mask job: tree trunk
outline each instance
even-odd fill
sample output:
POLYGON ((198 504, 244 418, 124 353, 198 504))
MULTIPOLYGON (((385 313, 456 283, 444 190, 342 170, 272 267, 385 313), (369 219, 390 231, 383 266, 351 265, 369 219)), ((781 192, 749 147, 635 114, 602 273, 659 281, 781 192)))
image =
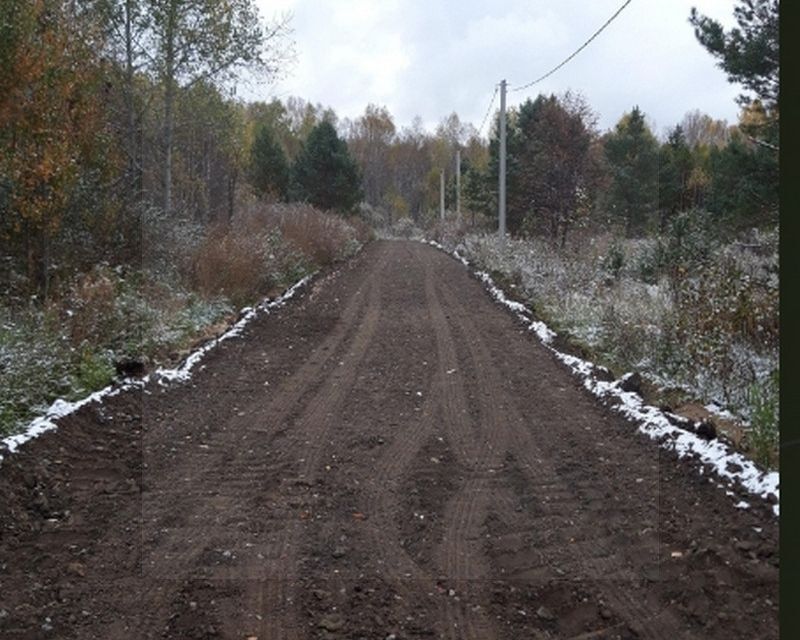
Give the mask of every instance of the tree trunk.
POLYGON ((212 219, 212 172, 211 147, 211 143, 206 139, 203 144, 204 153, 203 154, 204 185, 205 211, 205 219, 207 223, 212 219))
POLYGON ((237 169, 232 169, 228 182, 228 222, 232 221, 235 211, 235 195, 237 180, 237 169))
POLYGON ((169 215, 172 209, 172 161, 173 139, 173 122, 174 94, 173 83, 171 79, 168 79, 165 95, 165 108, 164 115, 165 119, 164 136, 164 196, 163 207, 166 214, 169 215))
POLYGON ((45 301, 49 298, 50 280, 50 235, 47 229, 45 228, 42 235, 42 284, 43 300, 45 301))
POLYGON ((172 164, 174 117, 175 85, 175 50, 176 4, 172 2, 169 9, 165 31, 165 66, 164 133, 164 193, 163 206, 165 214, 169 215, 172 211, 172 164))
POLYGON ((28 287, 29 293, 34 293, 37 287, 36 276, 36 266, 33 237, 33 232, 28 222, 26 220, 25 224, 26 260, 28 287))
POLYGON ((133 187, 134 201, 141 201, 142 195, 142 175, 138 152, 137 128, 135 102, 134 75, 133 28, 133 0, 125 0, 125 22, 124 26, 126 59, 125 74, 125 96, 127 116, 127 143, 128 165, 127 169, 128 177, 127 183, 133 187))

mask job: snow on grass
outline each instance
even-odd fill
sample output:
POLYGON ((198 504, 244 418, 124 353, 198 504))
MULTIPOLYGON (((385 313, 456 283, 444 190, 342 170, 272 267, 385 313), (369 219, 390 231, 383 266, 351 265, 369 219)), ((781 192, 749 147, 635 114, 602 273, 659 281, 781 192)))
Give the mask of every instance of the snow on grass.
MULTIPOLYGON (((673 266, 665 265, 666 238, 618 241, 605 234, 576 241, 573 251, 560 251, 541 238, 511 239, 500 245, 494 235, 476 234, 444 236, 441 242, 447 250, 457 248, 460 256, 466 256, 480 269, 504 274, 518 285, 517 292, 536 303, 537 312, 558 330, 622 370, 637 370, 665 389, 681 389, 695 397, 721 404, 743 419, 750 420, 755 410, 752 399, 754 386, 763 391, 778 368, 777 329, 777 246, 762 256, 726 244, 713 252, 708 264, 687 265, 672 255, 673 266), (610 266, 609 256, 616 250, 625 264, 619 270, 610 266)), ((777 399, 771 401, 777 414, 777 399)))
MULTIPOLYGON (((191 378, 192 370, 205 355, 222 341, 241 336, 244 329, 259 313, 268 313, 285 305, 287 301, 294 297, 300 289, 306 285, 315 274, 311 274, 302 278, 274 300, 267 300, 256 306, 243 309, 239 320, 217 338, 207 343, 188 356, 177 368, 169 369, 161 368, 139 380, 127 379, 119 383, 110 385, 83 398, 72 402, 62 399, 55 400, 44 414, 32 420, 21 433, 3 438, 0 442, 0 451, 4 450, 5 455, 14 453, 25 443, 57 428, 58 420, 77 411, 82 407, 93 402, 101 402, 106 398, 113 397, 124 391, 144 387, 149 381, 154 380, 163 385, 173 382, 185 382, 191 378)), ((4 458, 0 453, 0 464, 4 458)))
POLYGON ((266 301, 255 307, 246 307, 241 311, 240 319, 226 331, 218 337, 204 345, 188 356, 179 367, 170 369, 160 368, 155 371, 153 375, 158 382, 163 385, 170 382, 178 381, 183 382, 191 378, 191 371, 195 366, 207 353, 221 342, 228 339, 240 336, 244 328, 261 312, 269 312, 284 305, 304 286, 310 281, 314 274, 309 274, 294 284, 282 295, 271 301, 266 301))
MULTIPOLYGON (((7 455, 16 452, 23 444, 57 428, 57 420, 75 412, 83 406, 93 402, 101 402, 104 398, 116 396, 124 390, 144 387, 144 381, 138 380, 126 380, 122 385, 110 385, 101 390, 97 391, 82 399, 72 402, 62 399, 58 399, 53 402, 45 414, 32 420, 22 433, 6 437, 0 442, 0 446, 4 447, 7 455)), ((3 455, 0 455, 0 463, 3 459, 3 455)))
MULTIPOLYGON (((638 430, 668 449, 675 451, 678 457, 695 459, 701 462, 700 473, 704 473, 704 468, 709 467, 716 476, 729 485, 738 485, 747 492, 765 500, 771 495, 779 501, 779 473, 772 471, 763 471, 750 460, 720 440, 707 441, 693 433, 674 426, 659 408, 646 404, 638 394, 624 391, 620 386, 625 378, 611 382, 598 379, 594 372, 599 368, 590 362, 557 350, 551 344, 556 335, 545 323, 533 319, 525 305, 509 299, 485 271, 473 271, 495 300, 515 313, 553 354, 581 379, 585 387, 598 398, 609 402, 613 409, 638 425, 638 430)), ((450 254, 438 243, 427 241, 432 245, 455 257, 469 268, 469 264, 456 250, 450 254)), ((751 506, 745 501, 740 501, 735 508, 745 509, 751 506)), ((779 503, 773 505, 773 514, 779 516, 779 503)))

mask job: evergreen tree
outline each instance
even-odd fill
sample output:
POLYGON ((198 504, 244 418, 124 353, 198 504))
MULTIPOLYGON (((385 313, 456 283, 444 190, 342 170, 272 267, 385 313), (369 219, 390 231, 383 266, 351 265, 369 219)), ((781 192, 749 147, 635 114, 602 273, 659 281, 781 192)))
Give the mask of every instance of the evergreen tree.
POLYGON ((476 223, 475 215, 479 213, 489 218, 496 217, 497 209, 496 195, 493 191, 490 182, 491 178, 487 169, 483 171, 465 162, 462 168, 462 196, 464 207, 471 215, 471 223, 474 227, 476 223))
POLYGON ((250 161, 250 180, 257 193, 262 197, 270 197, 282 200, 287 199, 290 176, 290 169, 285 155, 281 147, 275 140, 271 131, 268 126, 262 124, 257 133, 251 148, 250 161))
POLYGON ((729 226, 743 228, 755 225, 775 223, 778 218, 778 205, 779 175, 775 168, 775 154, 769 149, 747 142, 740 133, 733 136, 730 143, 722 149, 712 149, 709 160, 711 179, 707 208, 714 213, 717 218, 725 219, 729 226))
POLYGON ((546 233, 553 242, 559 241, 563 247, 569 229, 576 220, 591 190, 591 158, 589 153, 592 140, 591 115, 585 103, 579 98, 568 94, 561 99, 553 95, 547 97, 540 95, 533 103, 527 102, 521 107, 519 127, 524 140, 520 158, 520 191, 518 195, 524 202, 528 214, 524 222, 527 231, 538 229, 546 233))
POLYGON ((739 95, 738 102, 747 108, 757 102, 768 116, 759 126, 749 130, 742 128, 745 133, 768 145, 776 146, 778 141, 779 53, 779 0, 740 0, 734 10, 734 16, 739 26, 726 32, 719 22, 701 14, 693 7, 689 21, 694 27, 697 39, 718 61, 719 66, 726 72, 730 82, 739 83, 754 96, 745 94, 739 95))
POLYGON ((640 235, 646 231, 657 205, 658 189, 658 144, 654 136, 645 123, 644 115, 637 106, 629 113, 624 115, 612 133, 608 135, 604 145, 605 153, 612 175, 612 181, 608 196, 608 204, 611 210, 622 219, 626 228, 626 233, 630 236, 640 235))
POLYGON ((692 200, 689 186, 693 168, 692 154, 686 142, 682 127, 678 125, 670 133, 667 141, 661 147, 659 152, 658 187, 660 222, 662 231, 671 219, 679 212, 692 207, 692 200))
POLYGON ((307 201, 323 209, 335 209, 346 212, 351 212, 362 199, 361 177, 356 164, 349 152, 346 143, 338 137, 336 130, 330 122, 324 120, 312 129, 304 146, 298 155, 292 169, 292 183, 291 188, 293 199, 307 201))
MULTIPOLYGON (((740 83, 748 90, 753 92, 769 109, 777 105, 779 86, 779 0, 739 0, 739 6, 734 8, 734 16, 739 26, 726 32, 718 21, 699 14, 694 7, 691 12, 690 23, 694 26, 697 39, 709 52, 719 60, 718 64, 728 75, 729 81, 740 83)), ((748 105, 753 98, 742 95, 739 101, 748 105)))

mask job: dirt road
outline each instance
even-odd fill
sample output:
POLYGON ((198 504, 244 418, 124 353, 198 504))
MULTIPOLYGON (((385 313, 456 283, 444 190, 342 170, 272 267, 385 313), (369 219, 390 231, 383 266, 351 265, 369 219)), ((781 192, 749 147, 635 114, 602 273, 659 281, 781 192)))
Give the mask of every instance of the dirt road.
POLYGON ((634 427, 597 403, 561 365, 454 260, 430 247, 410 242, 376 242, 338 272, 315 281, 302 296, 274 314, 259 316, 239 338, 212 350, 189 383, 125 393, 64 419, 59 430, 30 443, 0 466, 0 636, 4 638, 190 639, 409 638, 668 638, 777 638, 778 586, 777 523, 766 508, 734 509, 732 500, 700 474, 636 433, 634 427))

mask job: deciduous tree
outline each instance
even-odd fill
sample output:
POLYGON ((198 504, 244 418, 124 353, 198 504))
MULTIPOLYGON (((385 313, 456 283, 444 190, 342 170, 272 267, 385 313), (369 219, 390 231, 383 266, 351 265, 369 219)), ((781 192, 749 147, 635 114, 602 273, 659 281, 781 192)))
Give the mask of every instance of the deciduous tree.
POLYGON ((163 209, 168 212, 172 209, 172 183, 175 101, 179 87, 186 88, 200 81, 221 82, 236 69, 244 66, 257 67, 261 74, 269 75, 277 72, 279 62, 284 59, 283 39, 288 27, 286 20, 267 27, 260 19, 255 3, 251 0, 146 0, 152 24, 148 33, 153 45, 153 68, 163 87, 163 148, 164 152, 163 195, 163 209))
POLYGON ((366 201, 375 207, 384 203, 384 199, 390 190, 391 180, 390 158, 388 152, 396 133, 394 121, 388 109, 370 103, 366 108, 364 114, 349 125, 347 136, 347 144, 363 175, 364 195, 366 201))
POLYGON ((101 99, 102 93, 98 61, 90 44, 78 28, 78 19, 61 0, 9 0, 0 4, 0 218, 5 242, 24 239, 29 282, 46 296, 48 292, 53 239, 81 184, 96 186, 91 175, 100 176, 107 146, 101 99))

